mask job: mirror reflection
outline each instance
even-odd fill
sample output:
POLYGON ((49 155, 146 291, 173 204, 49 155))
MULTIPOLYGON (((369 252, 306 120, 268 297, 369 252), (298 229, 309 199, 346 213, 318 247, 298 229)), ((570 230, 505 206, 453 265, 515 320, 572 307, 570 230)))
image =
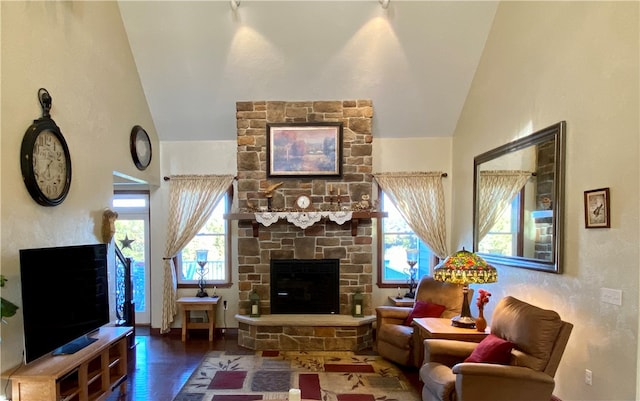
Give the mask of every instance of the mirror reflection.
POLYGON ((564 141, 565 122, 561 122, 552 126, 477 156, 474 160, 474 250, 491 263, 528 268, 559 273, 561 254, 563 179, 564 141))

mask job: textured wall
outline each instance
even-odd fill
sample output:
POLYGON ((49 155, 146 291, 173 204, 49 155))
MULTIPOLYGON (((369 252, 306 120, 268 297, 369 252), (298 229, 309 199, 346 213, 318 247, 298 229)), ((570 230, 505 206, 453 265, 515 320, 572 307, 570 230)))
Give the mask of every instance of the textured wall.
MULTIPOLYGON (((2 236, 1 271, 9 280, 1 295, 21 305, 19 270, 19 249, 96 243, 100 242, 100 227, 104 208, 109 207, 113 193, 113 175, 115 171, 153 183, 158 183, 159 173, 158 141, 123 27, 116 2, 0 2, 2 38, 2 117, 1 122, 2 176, 2 236), (55 207, 41 207, 31 199, 22 181, 19 158, 19 150, 24 133, 33 120, 42 116, 37 94, 39 87, 46 87, 53 99, 51 116, 60 128, 69 146, 72 163, 72 178, 70 191, 63 203, 55 207), (136 124, 143 125, 152 139, 154 152, 151 166, 143 172, 137 170, 132 161, 129 146, 130 129, 136 124)), ((1 361, 2 371, 18 364, 22 359, 23 340, 22 313, 20 309, 17 315, 2 323, 1 361)), ((51 282, 51 292, 43 295, 44 299, 56 295, 56 284, 51 282)))
POLYGON ((508 294, 546 308, 557 310, 562 318, 576 325, 556 376, 557 382, 555 393, 564 401, 579 400, 635 400, 638 377, 639 225, 638 195, 639 150, 639 8, 637 2, 501 2, 490 35, 454 136, 454 204, 453 241, 461 246, 471 243, 471 211, 473 176, 471 160, 478 154, 563 120, 567 120, 564 273, 558 275, 498 265, 499 282, 484 287, 492 292, 494 301, 508 294), (610 186, 612 223, 610 229, 584 229, 583 191, 610 186), (622 290, 622 306, 600 302, 600 291, 602 287, 622 290), (585 368, 593 371, 593 386, 584 383, 585 368))

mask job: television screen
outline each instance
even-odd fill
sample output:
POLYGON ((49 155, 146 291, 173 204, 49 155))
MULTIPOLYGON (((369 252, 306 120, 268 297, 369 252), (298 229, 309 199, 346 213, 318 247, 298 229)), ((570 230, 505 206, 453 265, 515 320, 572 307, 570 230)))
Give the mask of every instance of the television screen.
POLYGON ((20 263, 22 298, 22 309, 24 320, 25 359, 27 363, 51 352, 55 354, 74 352, 94 341, 86 335, 109 322, 107 263, 107 244, 84 245, 20 250, 20 263))

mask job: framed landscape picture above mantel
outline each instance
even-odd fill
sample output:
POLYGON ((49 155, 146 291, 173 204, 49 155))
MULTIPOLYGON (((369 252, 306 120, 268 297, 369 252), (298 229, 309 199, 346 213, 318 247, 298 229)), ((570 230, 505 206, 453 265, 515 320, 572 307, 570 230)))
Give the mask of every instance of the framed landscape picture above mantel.
POLYGON ((342 149, 343 127, 341 122, 314 122, 312 123, 271 123, 266 126, 267 138, 266 148, 267 154, 267 177, 342 177, 342 149))

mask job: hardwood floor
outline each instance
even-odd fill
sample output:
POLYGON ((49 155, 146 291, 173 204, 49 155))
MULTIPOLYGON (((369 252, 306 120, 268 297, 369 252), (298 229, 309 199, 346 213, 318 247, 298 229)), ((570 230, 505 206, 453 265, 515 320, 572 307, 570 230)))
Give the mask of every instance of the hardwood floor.
MULTIPOLYGON (((209 342, 205 331, 192 331, 188 340, 183 344, 179 334, 161 335, 149 335, 149 329, 137 327, 135 341, 135 360, 130 363, 126 394, 115 393, 106 401, 172 401, 184 384, 201 361, 207 351, 212 350, 230 350, 239 349, 235 332, 227 332, 223 337, 218 333, 213 342, 209 342)), ((418 380, 418 373, 416 369, 404 369, 404 373, 420 393, 421 385, 418 380)))

